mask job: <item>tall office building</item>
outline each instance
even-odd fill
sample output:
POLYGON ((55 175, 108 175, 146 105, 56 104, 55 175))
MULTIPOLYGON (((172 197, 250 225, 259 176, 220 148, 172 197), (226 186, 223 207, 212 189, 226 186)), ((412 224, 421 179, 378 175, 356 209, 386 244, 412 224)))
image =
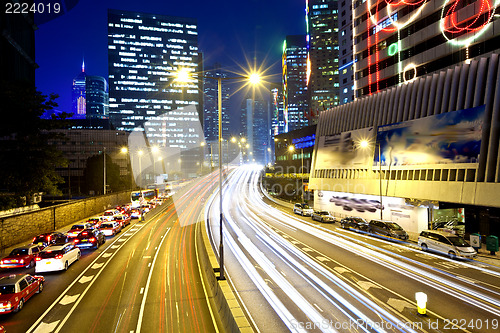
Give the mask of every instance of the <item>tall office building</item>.
POLYGON ((338 33, 338 13, 337 0, 306 0, 306 11, 307 31, 309 46, 310 75, 308 82, 308 89, 310 97, 310 104, 311 112, 315 114, 339 104, 339 76, 338 69, 339 65, 338 60, 339 56, 338 33))
POLYGON ((72 108, 73 118, 86 118, 86 80, 85 65, 83 61, 81 71, 73 80, 72 85, 72 108))
POLYGON ((283 106, 284 105, 283 98, 283 83, 271 83, 270 89, 271 97, 270 95, 271 105, 271 111, 270 109, 271 117, 271 138, 279 134, 284 133, 284 129, 283 106))
POLYGON ((243 155, 244 161, 260 163, 265 164, 269 162, 270 156, 268 149, 271 145, 270 132, 270 128, 271 119, 269 110, 270 106, 268 102, 263 100, 252 98, 245 98, 242 103, 240 115, 241 119, 240 136, 245 137, 249 148, 243 147, 243 155))
POLYGON ((492 53, 498 53, 500 43, 500 24, 498 20, 499 11, 498 2, 473 0, 464 2, 446 2, 436 0, 403 2, 375 1, 355 0, 353 4, 354 14, 353 20, 354 26, 355 83, 356 97, 373 94, 383 89, 401 84, 443 69, 449 70, 464 62, 470 62, 472 58, 485 57, 492 53))
POLYGON ((109 108, 108 85, 106 79, 100 76, 86 76, 86 118, 99 119, 108 119, 109 108))
POLYGON ((283 110, 285 127, 283 132, 287 132, 307 126, 310 118, 310 113, 308 105, 307 82, 307 54, 308 56, 306 37, 305 35, 294 35, 286 37, 283 46, 283 52, 282 61, 284 108, 283 110))
MULTIPOLYGON (((206 140, 211 141, 218 140, 218 80, 212 78, 217 78, 219 77, 224 78, 229 76, 221 70, 220 64, 214 64, 211 68, 205 69, 204 74, 205 77, 211 77, 211 78, 205 78, 204 83, 204 113, 203 115, 204 133, 206 140)), ((221 83, 222 87, 222 137, 225 139, 229 139, 231 135, 230 130, 230 124, 228 111, 229 109, 229 102, 230 90, 223 79, 221 83)))
POLYGON ((182 117, 194 122, 191 127, 195 127, 202 121, 201 112, 201 93, 202 82, 199 76, 193 75, 187 84, 176 81, 176 73, 182 69, 192 74, 200 72, 200 56, 198 50, 197 19, 115 10, 109 9, 108 14, 108 55, 109 77, 109 113, 111 121, 118 130, 133 131, 146 131, 151 143, 162 145, 172 144, 182 146, 186 143, 190 125, 185 123, 182 131, 175 124, 176 117, 182 117), (178 110, 188 106, 195 106, 188 113, 178 110), (168 113, 168 118, 157 118, 168 113), (150 129, 143 127, 146 123, 150 125, 150 129))
POLYGON ((344 104, 354 100, 354 94, 353 49, 352 36, 353 38, 352 21, 352 0, 341 0, 339 8, 339 85, 339 98, 340 104, 344 104))

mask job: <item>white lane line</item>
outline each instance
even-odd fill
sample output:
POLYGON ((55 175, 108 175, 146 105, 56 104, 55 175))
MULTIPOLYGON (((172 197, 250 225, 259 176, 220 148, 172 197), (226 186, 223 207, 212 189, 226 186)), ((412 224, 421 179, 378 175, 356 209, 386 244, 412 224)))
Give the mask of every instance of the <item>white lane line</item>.
POLYGON ((92 276, 84 276, 80 279, 77 281, 82 284, 83 284, 88 282, 92 280, 94 276, 95 275, 90 275, 92 276))
MULTIPOLYGON (((28 330, 27 332, 46 332, 44 331, 39 331, 40 327, 49 325, 43 322, 42 322, 45 317, 58 303, 65 295, 78 281, 82 277, 90 270, 92 265, 95 263, 102 257, 106 254, 109 254, 106 252, 102 252, 102 253, 98 255, 90 265, 80 273, 80 274, 61 294, 45 311, 38 319, 28 330)), ((57 326, 60 321, 55 321, 57 322, 50 323, 50 325, 54 324, 57 326)), ((113 255, 114 256, 117 252, 114 252, 113 255)), ((89 284, 92 285, 94 281, 89 284)), ((103 250, 107 251, 107 249, 103 250)), ((53 330, 52 328, 50 332, 53 330)))
POLYGON ((42 322, 38 328, 32 333, 48 333, 53 331, 56 326, 57 328, 57 326, 60 321, 58 320, 50 323, 48 323, 42 322))
POLYGON ((141 288, 140 291, 141 296, 144 292, 144 288, 141 288))
MULTIPOLYGON (((153 267, 150 271, 148 275, 148 277, 145 289, 145 293, 142 300, 141 304, 136 332, 140 333, 141 332, 142 320, 144 314, 144 310, 147 297, 147 295, 151 281, 153 270, 154 272, 154 265, 157 259, 158 254, 162 251, 156 251, 153 261, 153 267)), ((160 249, 164 241, 167 237, 164 237, 160 243, 159 245, 160 249)), ((168 228, 166 234, 165 232, 165 236, 170 230, 170 228, 168 228)))
POLYGON ((81 294, 76 294, 78 295, 68 296, 70 295, 65 295, 62 300, 60 300, 59 304, 64 305, 72 304, 73 303, 77 300, 80 295, 81 294))
POLYGON ((92 269, 99 269, 105 264, 103 263, 96 263, 92 265, 91 268, 92 269))

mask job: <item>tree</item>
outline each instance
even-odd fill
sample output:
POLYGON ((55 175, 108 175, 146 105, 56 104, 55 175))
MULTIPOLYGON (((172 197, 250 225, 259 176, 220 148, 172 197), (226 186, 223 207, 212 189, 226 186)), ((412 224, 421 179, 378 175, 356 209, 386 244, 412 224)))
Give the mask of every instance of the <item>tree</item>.
MULTIPOLYGON (((54 195, 62 194, 56 185, 64 181, 56 172, 56 167, 67 167, 67 160, 62 157, 62 153, 48 144, 48 140, 58 135, 47 131, 52 129, 53 123, 39 117, 45 112, 54 108, 57 104, 54 100, 59 96, 52 94, 48 96, 44 95, 33 86, 27 83, 16 82, 7 84, 3 81, 0 85, 0 113, 2 117, 0 124, 0 159, 2 163, 0 170, 0 189, 13 195, 19 203, 19 198, 26 197, 26 204, 30 204, 33 193, 42 192, 54 195)), ((6 205, 0 209, 13 208, 6 205)), ((66 118, 69 114, 63 114, 61 118, 66 118)))
MULTIPOLYGON (((94 155, 88 158, 84 172, 84 189, 87 193, 93 191, 96 193, 103 193, 103 184, 104 168, 103 153, 98 155, 94 155)), ((120 169, 118 165, 112 161, 112 158, 106 154, 106 183, 109 187, 109 191, 119 191, 127 189, 130 186, 126 179, 122 179, 120 176, 120 169)))

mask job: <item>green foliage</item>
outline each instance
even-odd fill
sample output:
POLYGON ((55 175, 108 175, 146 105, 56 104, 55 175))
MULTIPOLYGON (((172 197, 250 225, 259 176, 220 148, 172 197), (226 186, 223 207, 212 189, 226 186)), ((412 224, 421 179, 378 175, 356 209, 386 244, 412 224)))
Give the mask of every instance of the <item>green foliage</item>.
MULTIPOLYGON (((52 128, 52 122, 39 118, 45 111, 53 109, 57 105, 55 101, 57 96, 52 94, 48 96, 44 95, 31 85, 23 83, 0 83, 0 114, 2 114, 2 122, 0 122, 0 159, 2 163, 0 170, 0 189, 5 192, 12 193, 14 197, 25 197, 28 205, 31 201, 31 195, 36 192, 43 192, 54 195, 61 194, 56 184, 63 183, 62 179, 55 171, 56 167, 67 167, 67 162, 56 148, 49 145, 48 140, 56 135, 46 131, 52 128)), ((1 207, 5 209, 13 207, 1 207)))
MULTIPOLYGON (((92 156, 87 159, 86 167, 84 170, 84 191, 88 193, 92 191, 97 194, 103 194, 103 185, 104 167, 103 154, 102 154, 92 156)), ((111 191, 111 192, 124 190, 130 187, 130 180, 126 177, 120 177, 120 169, 118 165, 113 162, 111 157, 106 154, 106 183, 108 186, 107 191, 111 191)))

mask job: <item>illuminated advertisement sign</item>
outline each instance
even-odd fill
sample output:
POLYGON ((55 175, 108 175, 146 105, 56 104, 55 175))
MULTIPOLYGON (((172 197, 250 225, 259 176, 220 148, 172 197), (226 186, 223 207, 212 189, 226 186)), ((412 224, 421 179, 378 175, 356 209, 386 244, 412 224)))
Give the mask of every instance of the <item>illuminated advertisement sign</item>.
POLYGON ((372 163, 373 151, 373 147, 361 148, 360 143, 364 141, 374 142, 375 136, 375 132, 373 127, 345 132, 334 135, 318 137, 318 147, 315 164, 315 169, 327 169, 351 167, 364 167, 368 168, 372 163))
MULTIPOLYGON (((377 141, 380 145, 382 165, 392 165, 396 166, 405 165, 463 163, 477 163, 480 152, 483 122, 485 106, 483 105, 478 107, 445 113, 404 122, 392 124, 380 127, 377 134, 377 141)), ((378 154, 375 154, 374 160, 378 163, 378 154)))

